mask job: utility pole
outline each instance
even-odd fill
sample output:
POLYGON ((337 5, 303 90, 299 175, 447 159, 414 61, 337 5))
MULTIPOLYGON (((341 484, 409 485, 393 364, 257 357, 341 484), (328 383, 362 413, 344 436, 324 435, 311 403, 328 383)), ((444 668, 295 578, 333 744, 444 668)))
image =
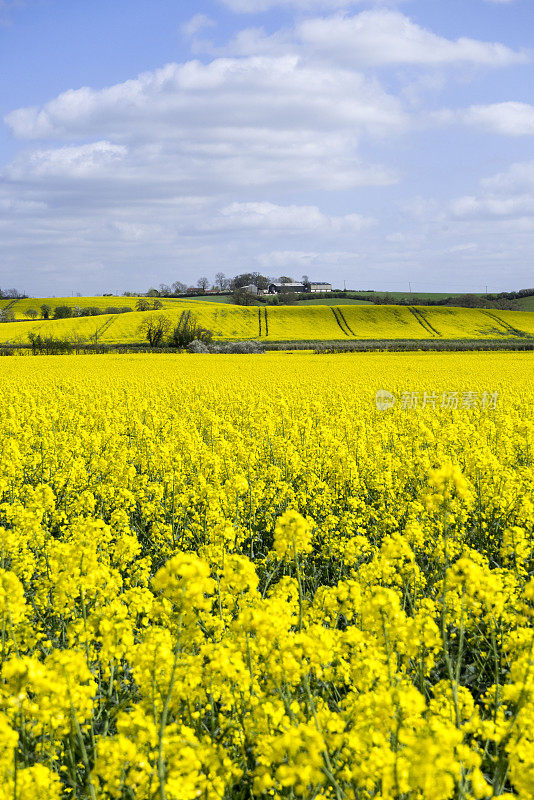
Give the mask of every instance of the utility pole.
POLYGON ((409 282, 409 293, 411 296, 411 282, 409 282))

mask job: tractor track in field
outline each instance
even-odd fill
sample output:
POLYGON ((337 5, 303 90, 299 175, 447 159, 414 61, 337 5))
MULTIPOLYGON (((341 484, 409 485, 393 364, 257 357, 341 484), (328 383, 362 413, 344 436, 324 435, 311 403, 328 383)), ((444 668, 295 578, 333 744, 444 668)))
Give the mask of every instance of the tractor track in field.
POLYGON ((530 338, 530 335, 525 332, 515 328, 504 320, 503 320, 495 314, 488 310, 484 309, 480 309, 483 313, 499 324, 505 331, 517 337, 525 337, 530 338))
POLYGON ((352 336, 355 336, 355 334, 348 323, 344 314, 342 310, 339 306, 336 306, 337 312, 338 310, 339 315, 345 326, 352 336))
POLYGON ((350 335, 344 327, 339 315, 338 314, 335 306, 330 306, 330 308, 333 314, 337 324, 345 336, 350 336, 350 335))
POLYGON ((441 335, 426 319, 422 313, 418 311, 415 307, 409 306, 408 305, 408 309, 413 315, 419 324, 424 328, 426 332, 434 336, 440 337, 441 335))

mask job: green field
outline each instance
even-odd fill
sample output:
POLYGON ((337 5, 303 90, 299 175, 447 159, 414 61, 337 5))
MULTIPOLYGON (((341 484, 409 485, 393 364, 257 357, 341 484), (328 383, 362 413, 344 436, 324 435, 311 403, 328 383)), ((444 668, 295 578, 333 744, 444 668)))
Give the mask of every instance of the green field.
MULTIPOLYGON (((338 304, 334 305, 251 306, 246 307, 196 300, 165 300, 162 311, 123 313, 65 319, 5 322, 0 325, 0 344, 28 344, 30 333, 64 339, 70 338, 113 345, 144 343, 139 327, 148 314, 164 315, 175 325, 183 310, 190 310, 202 326, 212 331, 217 340, 257 339, 265 341, 396 340, 496 340, 534 338, 534 314, 524 312, 442 307, 338 304)), ((109 306, 130 305, 133 298, 76 298, 78 305, 103 305, 106 300, 109 306)), ((19 320, 26 307, 35 307, 36 300, 21 300, 12 306, 19 320)), ((49 304, 66 304, 65 298, 51 300, 49 304)))
POLYGON ((370 301, 351 298, 335 298, 329 299, 323 298, 321 299, 310 299, 297 301, 296 305, 299 306, 308 305, 315 306, 319 305, 324 306, 351 305, 373 305, 370 301))

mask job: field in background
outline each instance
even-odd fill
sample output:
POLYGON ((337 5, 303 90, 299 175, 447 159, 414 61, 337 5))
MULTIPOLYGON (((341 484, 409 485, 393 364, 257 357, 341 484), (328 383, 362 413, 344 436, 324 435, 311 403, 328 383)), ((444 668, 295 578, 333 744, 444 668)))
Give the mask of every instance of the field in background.
MULTIPOLYGON (((361 305, 246 307, 195 300, 164 300, 164 309, 156 312, 136 312, 64 319, 1 323, 0 328, 0 344, 26 344, 30 333, 59 338, 76 337, 111 345, 142 343, 143 339, 138 327, 148 314, 164 315, 175 325, 183 310, 191 310, 202 326, 213 331, 217 340, 259 339, 267 342, 271 341, 396 340, 522 339, 534 337, 534 315, 526 312, 500 311, 443 307, 423 307, 361 305)), ((17 314, 21 313, 30 300, 23 300, 12 306, 17 314)), ((76 298, 79 304, 93 305, 97 298, 76 298)), ((132 298, 123 298, 124 305, 132 302, 132 298)), ((112 298, 116 306, 120 298, 112 298)))
MULTIPOLYGON (((96 307, 104 310, 108 308, 130 308, 134 309, 140 297, 107 296, 105 297, 65 297, 43 298, 26 298, 18 300, 0 299, 0 309, 9 309, 14 315, 15 320, 28 320, 24 313, 29 309, 36 309, 40 313, 40 307, 44 304, 49 306, 52 310, 56 307, 61 306, 78 307, 84 309, 91 307, 96 307)), ((171 298, 160 298, 165 309, 175 307, 178 300, 171 298)), ((147 298, 151 303, 154 298, 147 298)))

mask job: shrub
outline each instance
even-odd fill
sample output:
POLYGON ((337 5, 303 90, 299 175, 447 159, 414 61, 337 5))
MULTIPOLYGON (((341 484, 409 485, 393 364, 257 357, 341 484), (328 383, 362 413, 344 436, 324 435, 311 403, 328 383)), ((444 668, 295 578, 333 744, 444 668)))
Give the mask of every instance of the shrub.
POLYGON ((72 343, 67 339, 61 339, 48 336, 42 337, 38 334, 30 333, 28 336, 28 340, 31 346, 32 352, 34 355, 43 354, 50 355, 71 353, 72 349, 72 343))
POLYGON ((231 354, 258 354, 266 352, 264 348, 259 342, 248 340, 242 341, 230 342, 220 346, 219 352, 231 354))
POLYGON ((201 354, 210 353, 210 350, 206 344, 200 340, 194 339, 187 347, 187 352, 195 354, 201 354))
POLYGON ((63 306, 58 306, 54 308, 54 319, 58 319, 71 318, 73 315, 73 308, 66 305, 61 305, 63 306))

